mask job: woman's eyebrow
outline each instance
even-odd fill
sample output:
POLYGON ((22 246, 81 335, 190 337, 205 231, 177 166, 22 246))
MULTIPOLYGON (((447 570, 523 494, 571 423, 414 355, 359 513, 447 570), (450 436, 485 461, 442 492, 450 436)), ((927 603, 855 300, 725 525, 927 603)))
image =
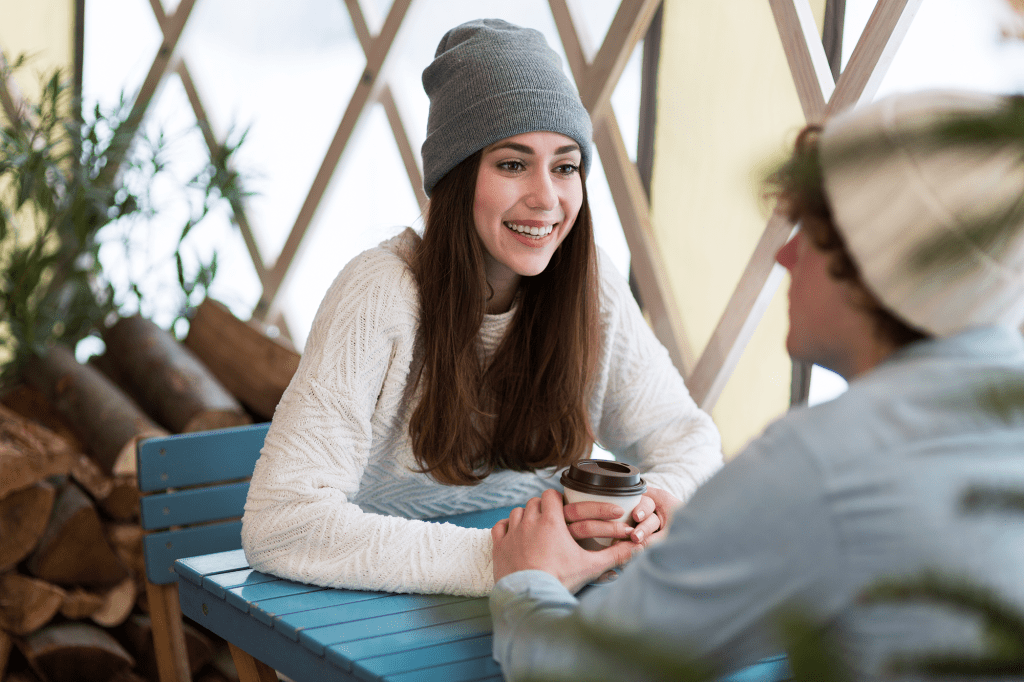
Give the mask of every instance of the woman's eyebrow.
MULTIPOLYGON (((535 155, 535 150, 530 146, 515 142, 509 141, 504 141, 496 143, 486 151, 490 152, 502 149, 509 149, 527 155, 535 155)), ((560 147, 555 150, 555 155, 559 155, 569 153, 573 151, 580 151, 580 146, 574 143, 560 147)))

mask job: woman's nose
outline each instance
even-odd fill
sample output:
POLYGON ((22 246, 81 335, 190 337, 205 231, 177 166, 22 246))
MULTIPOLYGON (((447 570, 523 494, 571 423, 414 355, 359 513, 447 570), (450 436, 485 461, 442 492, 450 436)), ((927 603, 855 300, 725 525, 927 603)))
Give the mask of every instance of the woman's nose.
POLYGON ((800 236, 799 231, 776 252, 775 260, 789 271, 796 264, 797 258, 797 243, 800 236))
POLYGON ((529 192, 526 198, 527 204, 529 207, 548 211, 553 209, 557 206, 558 200, 558 196, 552 179, 547 172, 534 173, 529 180, 529 192))

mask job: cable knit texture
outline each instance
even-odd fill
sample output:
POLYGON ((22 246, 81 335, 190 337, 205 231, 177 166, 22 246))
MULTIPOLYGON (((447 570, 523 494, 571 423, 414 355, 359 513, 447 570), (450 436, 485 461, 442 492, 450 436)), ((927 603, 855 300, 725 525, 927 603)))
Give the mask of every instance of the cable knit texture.
MULTIPOLYGON (((415 357, 419 309, 418 290, 406 259, 419 237, 410 229, 355 258, 341 272, 328 291, 317 313, 298 369, 277 408, 251 482, 243 519, 242 543, 252 568, 294 580, 331 587, 482 596, 493 587, 490 531, 421 520, 448 514, 519 504, 549 488, 559 488, 557 470, 530 473, 499 471, 475 486, 449 486, 417 471, 407 427, 417 397, 406 389, 415 357)), ((589 411, 598 442, 621 459, 640 466, 648 483, 685 499, 722 464, 720 437, 709 416, 696 407, 667 353, 649 329, 620 274, 604 259, 600 260, 602 349, 589 411)), ((498 348, 515 310, 485 317, 480 333, 480 348, 487 359, 498 348)))

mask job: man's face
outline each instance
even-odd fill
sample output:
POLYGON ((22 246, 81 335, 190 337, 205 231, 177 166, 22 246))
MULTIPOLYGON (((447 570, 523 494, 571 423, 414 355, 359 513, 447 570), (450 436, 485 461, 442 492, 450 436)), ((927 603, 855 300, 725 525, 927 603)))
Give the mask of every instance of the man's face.
POLYGON ((835 279, 829 274, 830 254, 820 249, 801 230, 776 253, 776 261, 789 271, 791 279, 789 291, 789 330, 786 342, 787 351, 793 359, 818 364, 849 378, 858 371, 858 347, 872 338, 872 329, 868 318, 862 309, 856 306, 857 293, 849 283, 835 279))

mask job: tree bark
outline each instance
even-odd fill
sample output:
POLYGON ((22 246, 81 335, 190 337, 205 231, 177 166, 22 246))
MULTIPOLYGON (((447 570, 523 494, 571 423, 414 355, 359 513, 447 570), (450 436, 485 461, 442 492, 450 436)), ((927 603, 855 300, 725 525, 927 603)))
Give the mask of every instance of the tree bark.
POLYGON ((69 481, 59 493, 45 531, 37 547, 26 563, 27 570, 34 576, 61 585, 109 588, 128 577, 128 572, 108 543, 95 507, 77 485, 69 481))
POLYGON ((132 396, 158 421, 172 432, 188 432, 241 425, 252 422, 241 405, 190 350, 181 344, 168 332, 146 318, 135 316, 120 320, 103 334, 107 347, 103 363, 116 367, 112 378, 122 381, 132 396))
POLYGON ((26 366, 25 375, 29 383, 41 391, 58 412, 75 430, 87 451, 106 473, 133 473, 135 469, 135 443, 142 438, 167 435, 166 431, 151 420, 134 401, 104 375, 93 367, 79 363, 67 346, 55 345, 45 356, 33 358, 26 366))
POLYGON ((6 674, 7 666, 9 661, 10 653, 13 647, 13 639, 9 634, 3 631, 0 631, 0 680, 7 679, 6 674))
POLYGON ((65 594, 62 589, 45 581, 34 579, 12 571, 0 575, 0 630, 19 636, 27 635, 41 628, 57 614, 63 604, 65 594))
POLYGON ((100 607, 89 616, 94 623, 106 628, 115 627, 125 622, 133 610, 137 600, 138 588, 134 577, 129 577, 101 595, 102 603, 100 607))
POLYGON ((85 623, 71 622, 47 627, 25 638, 19 646, 32 668, 42 677, 50 682, 107 682, 112 678, 129 670, 135 665, 134 659, 109 633, 94 625, 85 623))
POLYGON ((41 391, 26 383, 20 383, 4 395, 0 403, 12 411, 26 418, 31 422, 42 426, 55 434, 66 442, 71 451, 78 452, 85 452, 85 448, 67 421, 55 408, 41 391))
POLYGON ((0 571, 5 571, 13 567, 32 552, 37 545, 44 532, 53 507, 56 493, 54 487, 45 481, 40 481, 0 499, 0 571))
POLYGON ((70 470, 72 459, 78 455, 66 441, 47 429, 0 405, 0 470, 3 474, 0 478, 0 499, 15 491, 33 484, 50 476, 64 474, 70 470))
POLYGON ((103 596, 97 593, 85 590, 81 588, 76 588, 65 593, 60 609, 61 615, 70 620, 80 620, 89 617, 103 606, 103 596))
POLYGON ((270 420, 281 397, 297 368, 300 356, 291 346, 269 337, 257 323, 240 321, 222 304, 212 299, 206 299, 197 309, 184 344, 195 353, 230 392, 258 417, 270 420))
POLYGON ((144 533, 140 525, 136 523, 127 523, 116 522, 106 524, 106 536, 108 541, 120 560, 136 578, 141 583, 145 575, 145 562, 143 548, 143 541, 144 533))
POLYGON ((133 475, 107 476, 93 460, 83 455, 75 459, 71 467, 70 474, 75 480, 91 497, 106 516, 118 521, 129 521, 138 520, 140 513, 140 505, 137 478, 133 475))

